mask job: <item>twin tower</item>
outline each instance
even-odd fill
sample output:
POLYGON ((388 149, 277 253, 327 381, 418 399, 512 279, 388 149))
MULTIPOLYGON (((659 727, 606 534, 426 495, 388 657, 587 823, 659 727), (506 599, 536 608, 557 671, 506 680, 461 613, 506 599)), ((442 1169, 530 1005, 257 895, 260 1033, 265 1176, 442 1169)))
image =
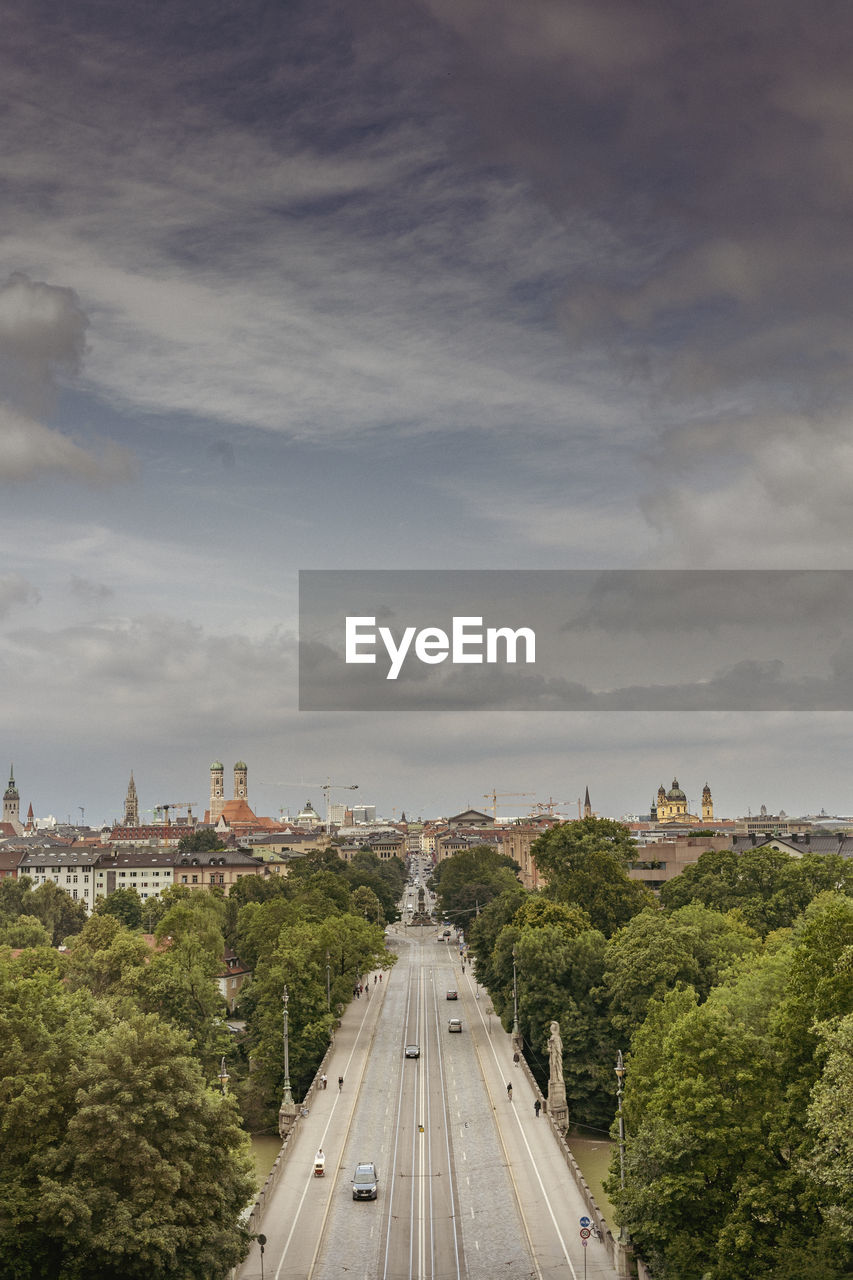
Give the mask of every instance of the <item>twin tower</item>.
MULTIPOLYGON (((222 815, 226 801, 224 783, 224 766, 220 761, 214 761, 210 767, 211 782, 210 793, 209 820, 211 824, 216 824, 222 815)), ((234 788, 233 799, 247 801, 247 763, 239 761, 233 766, 234 788)))

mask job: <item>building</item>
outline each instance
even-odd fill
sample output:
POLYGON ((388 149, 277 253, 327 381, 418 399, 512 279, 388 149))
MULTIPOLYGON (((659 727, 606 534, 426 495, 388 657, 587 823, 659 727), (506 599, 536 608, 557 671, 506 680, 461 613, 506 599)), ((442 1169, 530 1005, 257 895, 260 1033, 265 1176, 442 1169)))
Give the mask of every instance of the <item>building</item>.
POLYGON ((96 903, 96 866, 103 852, 99 849, 86 847, 78 848, 72 845, 54 846, 50 847, 28 848, 20 856, 18 867, 18 876, 31 876, 35 888, 50 880, 66 891, 74 901, 82 901, 90 913, 96 903))
POLYGON ((137 793, 132 770, 131 770, 130 778, 125 800, 124 816, 123 823, 124 828, 135 828, 139 826, 139 810, 137 793))
POLYGON ((95 902, 110 895, 118 889, 135 889, 143 902, 152 897, 157 897, 174 883, 174 865, 177 851, 164 845, 155 848, 135 846, 125 847, 117 845, 108 851, 101 851, 95 866, 95 902))
POLYGON ((247 978, 251 977, 251 972, 242 962, 233 950, 226 947, 220 972, 217 978, 217 983, 220 993, 228 1008, 229 1013, 233 1013, 239 996, 240 989, 247 978))
POLYGON ((14 834, 18 836, 22 835, 24 829, 20 821, 20 798, 14 777, 13 766, 10 766, 10 777, 8 785, 3 797, 3 824, 11 827, 14 834))
POLYGON ((638 857, 629 865, 628 878, 640 881, 655 891, 667 881, 676 877, 689 866, 695 864, 703 853, 732 848, 732 837, 728 835, 695 836, 684 834, 675 837, 646 844, 637 850, 638 857))
POLYGON ((662 783, 658 790, 656 800, 651 807, 650 817, 652 822, 663 825, 700 825, 714 822, 712 797, 709 785, 705 783, 702 794, 700 815, 693 814, 688 811, 688 803, 686 795, 679 785, 677 778, 673 778, 672 787, 667 792, 662 783))

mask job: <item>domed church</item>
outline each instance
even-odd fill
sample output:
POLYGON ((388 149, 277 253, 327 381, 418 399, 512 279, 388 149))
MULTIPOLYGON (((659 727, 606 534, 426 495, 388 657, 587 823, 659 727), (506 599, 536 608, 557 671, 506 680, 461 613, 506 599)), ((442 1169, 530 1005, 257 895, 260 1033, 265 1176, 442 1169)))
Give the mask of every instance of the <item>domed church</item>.
POLYGON ((651 820, 660 823, 695 826, 713 821, 713 804, 710 788, 706 781, 702 792, 701 815, 688 813, 688 801, 685 793, 679 786, 678 779, 674 778, 670 790, 666 791, 662 783, 658 790, 656 801, 651 807, 651 820))

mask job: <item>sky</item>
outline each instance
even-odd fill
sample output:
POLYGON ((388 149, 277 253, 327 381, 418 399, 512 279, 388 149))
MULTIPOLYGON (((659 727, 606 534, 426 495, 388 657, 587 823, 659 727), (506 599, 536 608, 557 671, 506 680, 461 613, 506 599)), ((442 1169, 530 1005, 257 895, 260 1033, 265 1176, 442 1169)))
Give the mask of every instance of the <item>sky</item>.
MULTIPOLYGON (((376 0, 369 5, 250 0, 118 6, 102 0, 11 0, 4 6, 0 290, 0 759, 14 765, 23 810, 98 823, 120 816, 131 769, 144 811, 177 799, 205 808, 212 760, 248 762, 250 803, 267 815, 322 801, 321 782, 351 787, 386 814, 450 814, 496 790, 502 815, 551 798, 571 809, 586 787, 601 814, 640 812, 675 775, 694 806, 707 780, 719 814, 853 812, 848 710, 518 711, 499 709, 299 712, 297 696, 297 598, 299 570, 609 569, 704 569, 837 570, 851 568, 853 176, 853 24, 839 0, 720 0, 712 6, 673 0, 376 0)), ((805 617, 829 666, 853 672, 843 636, 823 630, 821 610, 805 617)), ((785 593, 784 576, 765 626, 811 605, 785 593)), ((637 645, 658 646, 661 627, 634 623, 637 645)))

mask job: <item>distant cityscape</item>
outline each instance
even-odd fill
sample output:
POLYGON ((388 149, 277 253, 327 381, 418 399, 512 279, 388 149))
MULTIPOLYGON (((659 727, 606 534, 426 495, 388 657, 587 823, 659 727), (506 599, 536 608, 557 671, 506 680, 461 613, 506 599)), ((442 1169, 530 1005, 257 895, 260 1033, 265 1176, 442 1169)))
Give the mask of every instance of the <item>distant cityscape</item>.
MULTIPOLYGON (((503 801, 521 796, 495 791, 482 798, 492 804, 447 815, 377 815, 376 806, 365 802, 346 804, 334 798, 335 790, 358 790, 324 783, 325 813, 306 800, 293 819, 282 810, 276 817, 257 813, 249 800, 249 767, 244 760, 233 764, 231 796, 226 796, 226 768, 218 759, 209 766, 209 796, 203 811, 189 802, 168 802, 142 810, 134 775, 130 774, 120 820, 94 828, 84 824, 35 817, 31 803, 22 818, 20 793, 12 765, 4 796, 0 840, 0 877, 29 875, 37 885, 51 879, 91 912, 98 900, 121 888, 134 888, 144 902, 175 883, 191 889, 216 888, 227 894, 235 881, 245 875, 286 876, 289 862, 331 846, 345 862, 367 848, 381 860, 426 855, 436 863, 477 845, 493 846, 517 862, 524 887, 537 890, 542 884, 532 847, 537 838, 552 825, 597 817, 589 788, 569 813, 559 801, 534 802, 525 814, 498 816, 503 801), (216 833, 216 850, 194 851, 185 838, 201 830, 216 833)), ((792 817, 783 811, 735 817, 716 816, 710 784, 702 785, 699 803, 692 807, 676 777, 669 788, 660 783, 647 812, 620 817, 637 844, 637 856, 628 874, 656 890, 709 850, 741 850, 767 844, 800 857, 806 851, 853 856, 853 820, 849 816, 821 814, 792 817)))

